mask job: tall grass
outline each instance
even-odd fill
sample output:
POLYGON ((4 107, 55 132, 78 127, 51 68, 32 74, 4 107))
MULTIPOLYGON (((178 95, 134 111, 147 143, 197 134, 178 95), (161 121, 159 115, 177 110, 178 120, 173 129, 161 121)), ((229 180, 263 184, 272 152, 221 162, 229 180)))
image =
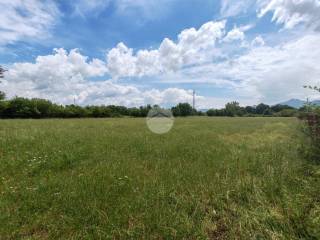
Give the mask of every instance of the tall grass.
POLYGON ((156 135, 148 131, 144 119, 91 119, 69 120, 6 120, 0 122, 0 239, 315 239, 320 238, 320 169, 303 159, 297 154, 301 143, 296 119, 290 118, 177 118, 174 128, 166 135, 156 135))

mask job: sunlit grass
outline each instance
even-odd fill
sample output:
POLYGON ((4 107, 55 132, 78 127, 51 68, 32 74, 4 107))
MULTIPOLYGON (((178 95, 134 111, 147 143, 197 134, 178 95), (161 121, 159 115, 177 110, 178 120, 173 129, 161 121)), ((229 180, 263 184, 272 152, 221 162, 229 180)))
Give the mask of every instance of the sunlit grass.
POLYGON ((177 118, 171 131, 164 135, 156 135, 149 131, 143 119, 92 119, 70 120, 0 120, 0 239, 152 239, 317 239, 320 235, 320 169, 303 160, 299 154, 300 139, 297 120, 293 118, 206 118, 177 118))

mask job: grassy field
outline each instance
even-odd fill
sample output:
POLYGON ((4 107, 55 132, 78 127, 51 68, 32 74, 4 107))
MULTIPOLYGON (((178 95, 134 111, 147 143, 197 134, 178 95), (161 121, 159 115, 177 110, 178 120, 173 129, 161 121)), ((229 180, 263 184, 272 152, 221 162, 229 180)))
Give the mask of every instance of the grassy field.
POLYGON ((298 153, 301 142, 297 120, 293 118, 177 118, 173 129, 166 135, 155 135, 147 129, 144 119, 90 119, 68 120, 1 120, 0 126, 0 239, 271 239, 320 239, 320 168, 302 159, 298 153))

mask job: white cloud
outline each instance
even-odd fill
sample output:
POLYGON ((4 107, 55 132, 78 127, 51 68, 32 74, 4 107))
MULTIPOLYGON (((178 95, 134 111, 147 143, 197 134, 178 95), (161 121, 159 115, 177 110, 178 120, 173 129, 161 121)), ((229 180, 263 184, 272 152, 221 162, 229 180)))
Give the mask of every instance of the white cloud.
POLYGON ((80 16, 85 17, 90 16, 90 17, 99 15, 105 9, 111 5, 114 9, 116 14, 122 16, 130 17, 133 22, 138 23, 142 23, 147 20, 153 20, 158 19, 164 16, 168 13, 171 8, 171 4, 174 3, 174 0, 160 0, 162 1, 154 0, 75 0, 71 2, 74 9, 74 14, 80 16))
POLYGON ((53 26, 57 20, 59 15, 59 12, 56 6, 53 2, 44 0, 45 1, 29 0, 14 0, 8 1, 4 0, 0 0, 0 7, 1 11, 0 18, 0 46, 15 42, 20 40, 24 41, 28 39, 43 39, 49 35, 49 31, 53 26))
POLYGON ((284 24, 285 28, 292 28, 300 23, 304 23, 309 27, 315 30, 320 31, 320 0, 272 0, 270 1, 262 1, 262 7, 261 11, 259 15, 260 17, 265 15, 269 11, 273 12, 273 16, 272 20, 280 24, 284 24))
MULTIPOLYGON (((152 88, 148 90, 142 90, 134 86, 118 84, 108 80, 107 81, 95 82, 87 82, 81 91, 80 91, 75 96, 71 95, 67 102, 72 102, 74 96, 79 104, 109 105, 109 104, 129 106, 129 107, 140 106, 148 104, 155 105, 155 104, 163 106, 172 106, 177 104, 180 102, 192 102, 192 90, 187 90, 179 88, 169 88, 162 90, 152 88)), ((204 99, 200 96, 197 96, 197 99, 204 99)))
POLYGON ((136 106, 148 104, 173 105, 179 102, 184 102, 192 100, 192 92, 187 90, 176 88, 169 88, 162 90, 153 89, 147 90, 142 90, 134 86, 115 83, 110 80, 96 81, 90 80, 90 77, 104 76, 107 70, 105 63, 100 60, 96 59, 89 61, 88 58, 82 55, 75 49, 68 52, 63 49, 56 49, 52 55, 42 56, 37 57, 34 63, 24 62, 26 63, 16 63, 11 66, 6 74, 1 86, 3 91, 7 93, 8 97, 19 96, 33 98, 35 97, 49 99, 57 103, 66 104, 71 104, 75 98, 77 104, 113 104, 131 106, 136 106))
POLYGON ((111 2, 111 0, 76 0, 78 1, 73 1, 74 10, 74 14, 84 17, 88 14, 98 14, 106 8, 111 2))
POLYGON ((265 41, 264 40, 261 36, 258 36, 254 38, 251 42, 251 46, 254 47, 261 46, 265 45, 265 41))
MULTIPOLYGON (((107 80, 91 81, 90 78, 104 76, 108 73, 114 78, 145 76, 157 76, 163 84, 175 83, 175 87, 182 83, 205 84, 229 93, 226 97, 197 97, 198 108, 221 107, 227 101, 236 100, 246 104, 253 104, 262 101, 269 103, 275 103, 292 98, 316 97, 301 87, 306 84, 319 84, 320 69, 317 65, 320 61, 320 51, 318 47, 320 40, 320 35, 316 32, 303 32, 302 36, 293 40, 280 44, 273 41, 274 46, 268 46, 270 39, 267 35, 263 35, 267 42, 259 35, 253 38, 244 34, 251 26, 237 27, 226 33, 225 21, 204 23, 199 29, 192 28, 183 30, 177 37, 176 41, 165 38, 156 49, 150 50, 145 49, 136 51, 128 47, 124 43, 120 43, 108 52, 106 62, 96 59, 90 60, 75 50, 68 52, 63 49, 58 49, 51 55, 38 57, 34 63, 17 63, 12 65, 3 82, 3 89, 11 97, 15 95, 19 96, 48 98, 59 103, 72 103, 74 98, 80 104, 120 104, 128 106, 151 104, 171 105, 179 102, 192 101, 192 92, 178 87, 159 90, 149 85, 149 91, 135 86, 107 80)), ((263 3, 260 17, 270 11, 274 13, 273 19, 287 28, 303 23, 315 30, 319 29, 318 1, 312 0, 273 0, 263 3)), ((8 7, 16 14, 20 14, 21 26, 31 27, 31 31, 27 33, 19 30, 20 26, 12 26, 12 31, 0 36, 0 42, 6 43, 27 37, 31 37, 38 31, 46 34, 54 22, 44 8, 33 12, 35 16, 40 13, 43 24, 38 25, 29 19, 22 21, 26 16, 13 8, 8 7)), ((143 7, 142 1, 136 1, 123 0, 123 11, 138 7, 143 7)), ((252 1, 241 1, 229 11, 225 10, 227 15, 233 16, 243 12, 235 7, 245 3, 247 10, 252 1)), ((88 7, 88 11, 100 8, 92 2, 92 8, 88 7)), ((39 2, 28 0, 38 6, 39 2)), ((0 34, 3 31, 0 20, 0 34)), ((13 0, 12 5, 16 4, 18 0, 13 0)), ((106 3, 101 1, 94 1, 98 3, 106 3)), ((7 19, 0 15, 0 19, 7 19)), ((225 1, 229 4, 233 1, 225 1)), ((146 84, 140 82, 136 84, 146 84)))
MULTIPOLYGON (((263 40, 259 36, 252 41, 260 44, 254 44, 240 55, 232 55, 222 61, 199 64, 183 68, 177 71, 162 75, 159 79, 167 86, 173 82, 177 86, 184 83, 200 84, 195 87, 211 86, 214 91, 210 97, 197 96, 197 108, 221 107, 228 101, 236 100, 243 104, 254 104, 262 101, 270 104, 277 103, 292 98, 316 98, 316 95, 301 87, 306 84, 314 85, 319 84, 320 69, 317 65, 320 60, 320 48, 315 48, 320 40, 320 34, 314 33, 273 47, 261 44, 263 40), (214 96, 219 89, 227 93, 222 97, 214 96)), ((90 60, 75 50, 68 52, 62 49, 58 49, 51 55, 38 57, 34 63, 17 63, 10 66, 2 85, 2 89, 11 97, 15 95, 27 97, 36 97, 47 98, 56 102, 66 104, 72 104, 74 97, 78 104, 112 104, 134 106, 149 104, 172 105, 180 102, 192 102, 192 91, 179 88, 167 88, 160 90, 150 86, 141 88, 128 84, 115 83, 111 80, 95 81, 90 80, 91 77, 102 76, 108 71, 106 65, 103 61, 95 59, 90 60)), ((125 59, 125 63, 118 63, 117 67, 132 61, 133 69, 137 70, 138 55, 133 56, 129 49, 122 46, 117 47, 125 54, 129 54, 128 60, 123 56, 119 59, 125 59)), ((142 64, 140 71, 148 71, 147 65, 153 71, 155 67, 150 67, 149 60, 142 64)), ((154 59, 154 56, 144 57, 144 59, 154 59)), ((151 50, 140 54, 151 54, 151 50)), ((133 74, 129 72, 120 74, 133 74)))
POLYGON ((78 91, 86 81, 86 78, 98 76, 103 76, 107 70, 105 64, 101 61, 97 59, 94 59, 90 62, 87 61, 87 57, 82 56, 76 49, 70 51, 69 53, 63 49, 55 49, 53 55, 41 56, 37 57, 35 63, 16 63, 11 66, 6 74, 4 83, 4 89, 10 97, 15 95, 33 97, 40 96, 45 98, 48 96, 55 98, 54 100, 59 102, 70 94, 70 91, 78 91))
POLYGON ((251 7, 255 4, 255 0, 221 0, 221 4, 220 15, 223 17, 229 17, 236 16, 240 14, 246 13, 249 9, 251 7))
POLYGON ((219 22, 209 22, 204 24, 197 30, 193 28, 184 30, 179 34, 177 43, 167 38, 163 40, 158 49, 149 51, 150 50, 141 50, 134 54, 133 50, 129 48, 123 43, 119 43, 116 48, 110 50, 107 55, 108 68, 111 75, 116 78, 121 77, 151 75, 176 71, 182 67, 187 65, 200 63, 211 59, 214 54, 214 49, 217 39, 221 39, 224 35, 225 21, 219 22))
POLYGON ((234 28, 230 31, 228 32, 226 36, 223 40, 226 42, 231 42, 237 40, 242 40, 240 41, 244 40, 245 36, 244 32, 240 29, 236 27, 234 28))
POLYGON ((254 86, 258 94, 260 94, 262 100, 269 101, 274 103, 282 100, 286 100, 290 98, 299 98, 304 99, 308 96, 313 97, 317 97, 317 95, 302 88, 303 85, 315 85, 319 84, 320 69, 317 63, 320 62, 320 48, 315 48, 320 40, 320 34, 311 34, 273 48, 269 47, 263 47, 254 49, 244 58, 243 62, 250 61, 250 65, 255 63, 256 65, 252 72, 253 77, 244 84, 247 86, 254 86))
MULTIPOLYGON (((188 70, 187 75, 192 76, 196 79, 202 81, 208 80, 212 85, 227 89, 232 93, 235 99, 241 102, 249 101, 252 103, 257 103, 262 101, 268 103, 276 103, 293 98, 299 98, 304 99, 308 96, 312 98, 317 98, 316 94, 304 89, 303 85, 319 85, 320 69, 318 65, 320 61, 320 49, 316 47, 320 41, 320 34, 309 34, 299 39, 293 40, 273 47, 260 45, 251 47, 248 52, 244 53, 239 56, 234 56, 227 60, 216 63, 207 64, 195 67, 188 70)), ((182 79, 186 76, 181 76, 182 79)))
POLYGON ((273 16, 272 20, 280 24, 284 24, 284 28, 290 29, 301 23, 305 24, 309 28, 320 32, 320 0, 222 0, 221 3, 220 15, 223 17, 230 17, 237 16, 241 14, 245 14, 257 8, 258 16, 260 17, 264 16, 267 12, 273 12, 273 16))

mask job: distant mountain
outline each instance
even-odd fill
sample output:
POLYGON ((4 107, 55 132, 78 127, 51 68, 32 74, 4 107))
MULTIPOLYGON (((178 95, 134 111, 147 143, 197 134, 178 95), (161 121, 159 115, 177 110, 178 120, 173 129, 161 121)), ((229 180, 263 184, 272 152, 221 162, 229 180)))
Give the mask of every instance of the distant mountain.
MULTIPOLYGON (((302 106, 307 102, 299 99, 291 99, 285 102, 280 103, 278 103, 282 105, 286 105, 296 108, 304 107, 302 106)), ((310 102, 313 104, 320 105, 320 100, 316 100, 314 101, 310 102)))
POLYGON ((287 105, 295 108, 299 108, 303 106, 306 102, 302 100, 298 99, 291 99, 289 100, 278 104, 285 105, 287 105))

